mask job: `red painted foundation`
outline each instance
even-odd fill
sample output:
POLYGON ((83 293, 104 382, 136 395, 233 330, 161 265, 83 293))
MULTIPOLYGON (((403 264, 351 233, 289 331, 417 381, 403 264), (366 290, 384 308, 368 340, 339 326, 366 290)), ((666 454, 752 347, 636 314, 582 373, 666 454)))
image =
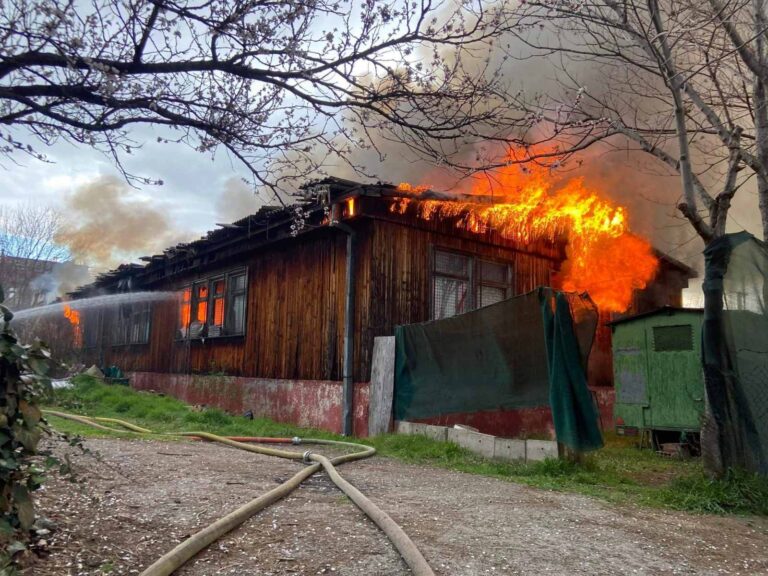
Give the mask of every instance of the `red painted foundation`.
MULTIPOLYGON (((524 409, 483 411, 471 413, 456 413, 416 420, 417 422, 450 427, 456 424, 463 424, 477 428, 480 432, 508 438, 544 438, 555 439, 554 427, 551 415, 551 410, 547 407, 537 407, 524 409)), ((614 429, 613 410, 615 391, 613 387, 592 387, 590 391, 598 409, 600 427, 604 431, 610 431, 614 429)))
POLYGON ((527 408, 529 409, 483 411, 470 413, 455 413, 428 418, 413 421, 417 422, 451 427, 457 423, 474 427, 480 432, 497 436, 511 438, 523 438, 554 439, 554 428, 551 416, 551 410, 547 407, 527 408))
MULTIPOLYGON (((134 372, 130 374, 132 388, 140 390, 161 392, 192 404, 217 407, 234 414, 242 414, 250 409, 256 416, 304 427, 322 429, 337 433, 342 433, 342 383, 335 381, 315 381, 258 379, 243 377, 174 374, 147 372, 134 372)), ((554 438, 554 429, 550 410, 547 406, 515 410, 495 410, 470 413, 456 413, 416 420, 418 422, 444 426, 463 424, 476 428, 481 432, 509 438, 554 438)), ((357 383, 355 387, 353 425, 355 436, 368 436, 369 383, 357 383)), ((612 387, 591 387, 591 391, 599 409, 600 423, 603 430, 613 430, 613 410, 615 392, 612 387)))
MULTIPOLYGON (((149 372, 134 372, 129 374, 132 387, 139 390, 160 392, 177 398, 191 404, 217 407, 234 414, 242 414, 250 409, 256 417, 263 417, 304 427, 322 429, 337 433, 342 433, 342 383, 334 381, 313 381, 258 379, 243 377, 173 374, 149 372)), ((366 436, 368 429, 369 383, 355 383, 353 426, 355 436, 366 436)))
POLYGON ((597 404, 599 415, 601 428, 605 431, 610 431, 614 430, 614 418, 613 414, 615 399, 615 388, 602 386, 603 387, 590 387, 590 391, 597 404))

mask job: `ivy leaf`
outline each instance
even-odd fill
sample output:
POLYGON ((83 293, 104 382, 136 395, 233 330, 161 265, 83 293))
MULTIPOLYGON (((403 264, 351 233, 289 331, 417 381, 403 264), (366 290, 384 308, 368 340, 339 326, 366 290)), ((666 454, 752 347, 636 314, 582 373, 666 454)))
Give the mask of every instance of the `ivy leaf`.
POLYGON ((34 506, 27 488, 21 484, 16 484, 13 488, 13 498, 15 507, 21 528, 25 531, 29 530, 33 524, 35 519, 34 506))
POLYGON ((10 522, 5 518, 0 518, 0 534, 5 535, 12 535, 14 531, 12 526, 10 522))
POLYGON ((14 541, 9 545, 7 550, 10 555, 13 555, 19 552, 21 552, 27 549, 26 544, 20 541, 14 541))
POLYGON ((39 375, 45 375, 48 371, 50 367, 49 362, 44 359, 36 357, 31 357, 26 361, 31 371, 39 375))
POLYGON ((14 315, 13 314, 10 309, 5 306, 1 304, 0 305, 0 314, 2 314, 3 319, 6 324, 8 324, 12 319, 14 315))
POLYGON ((41 436, 41 431, 36 427, 32 429, 28 429, 24 427, 17 421, 12 428, 18 442, 29 452, 34 452, 41 436))

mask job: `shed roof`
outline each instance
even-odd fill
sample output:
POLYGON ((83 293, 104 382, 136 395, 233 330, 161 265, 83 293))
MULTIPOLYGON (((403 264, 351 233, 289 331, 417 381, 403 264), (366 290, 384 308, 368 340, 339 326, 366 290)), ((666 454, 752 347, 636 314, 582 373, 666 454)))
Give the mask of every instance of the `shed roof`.
POLYGON ((703 308, 692 308, 682 307, 664 306, 654 310, 626 317, 607 323, 607 325, 612 326, 618 325, 653 316, 660 315, 664 315, 671 316, 680 313, 687 312, 699 314, 703 314, 703 308))

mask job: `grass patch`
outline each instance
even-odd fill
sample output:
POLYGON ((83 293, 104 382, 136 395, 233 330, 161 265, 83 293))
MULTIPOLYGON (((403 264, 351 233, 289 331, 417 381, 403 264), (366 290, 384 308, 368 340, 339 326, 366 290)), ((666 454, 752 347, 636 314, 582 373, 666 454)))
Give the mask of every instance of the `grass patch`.
MULTIPOLYGON (((374 446, 380 454, 412 463, 432 465, 463 472, 505 479, 540 488, 578 493, 598 497, 607 501, 703 513, 768 515, 768 479, 735 471, 722 480, 711 480, 704 474, 700 460, 680 461, 635 448, 630 439, 609 436, 603 449, 587 455, 579 463, 563 460, 549 460, 533 463, 505 463, 486 460, 451 443, 438 442, 422 436, 385 435, 359 442, 374 446)), ((215 409, 195 410, 190 406, 173 398, 134 390, 124 386, 108 385, 88 376, 74 377, 72 388, 56 390, 49 407, 75 413, 124 419, 156 432, 205 431, 222 435, 341 438, 325 431, 306 429, 265 419, 250 420, 215 409)), ((127 436, 124 434, 101 431, 71 421, 50 417, 50 421, 61 431, 84 436, 127 436)))

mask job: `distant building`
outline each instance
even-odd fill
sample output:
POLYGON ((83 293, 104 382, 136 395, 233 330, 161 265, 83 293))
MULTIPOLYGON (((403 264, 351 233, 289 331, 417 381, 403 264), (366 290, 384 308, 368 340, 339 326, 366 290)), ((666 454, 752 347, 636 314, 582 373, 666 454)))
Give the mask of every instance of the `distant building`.
POLYGON ((4 289, 5 299, 4 304, 12 310, 19 310, 44 305, 53 301, 60 295, 82 283, 88 278, 88 267, 71 262, 61 262, 12 256, 0 253, 0 285, 4 289))

